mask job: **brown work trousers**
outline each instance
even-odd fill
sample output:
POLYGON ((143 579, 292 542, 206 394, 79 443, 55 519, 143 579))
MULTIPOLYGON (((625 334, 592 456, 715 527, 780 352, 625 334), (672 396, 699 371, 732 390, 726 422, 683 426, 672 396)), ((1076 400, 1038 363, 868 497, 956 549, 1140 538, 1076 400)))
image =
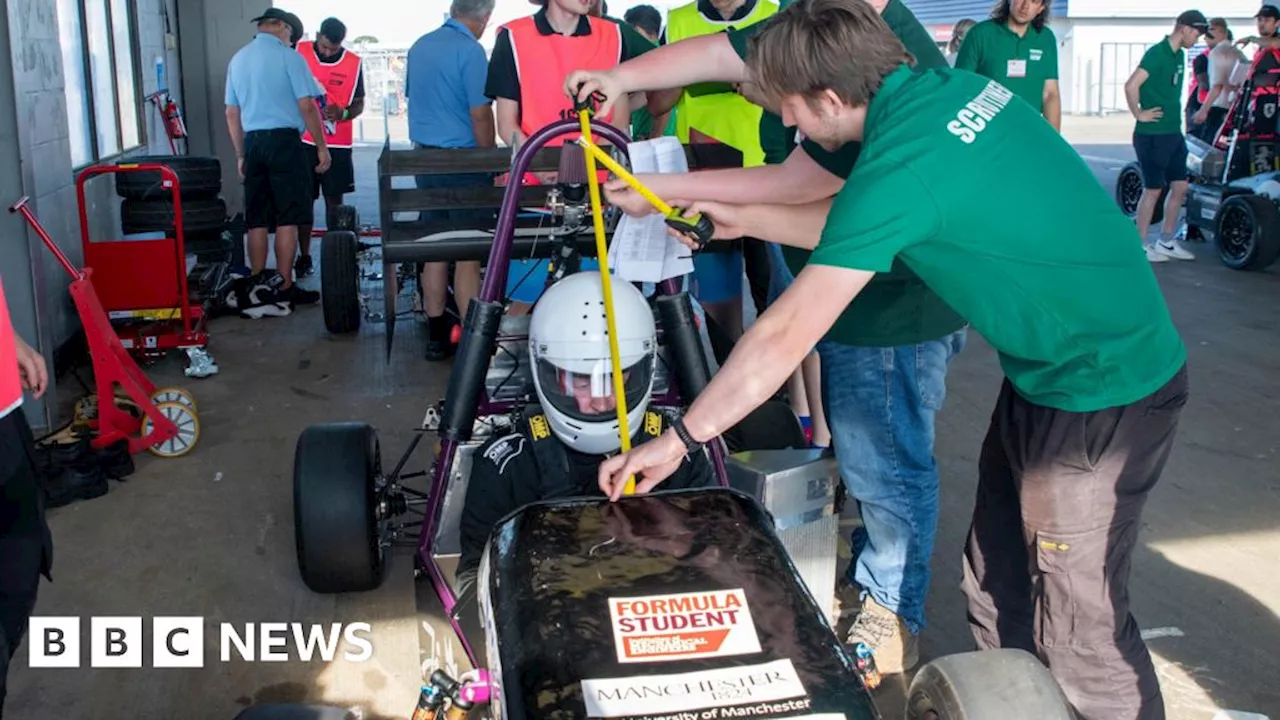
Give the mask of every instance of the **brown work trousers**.
POLYGON ((1038 406, 1020 397, 1007 380, 1003 385, 980 456, 980 479, 971 527, 965 550, 963 589, 968 599, 970 628, 981 648, 1020 648, 1035 654, 1047 665, 1079 715, 1086 720, 1164 720, 1165 711, 1155 669, 1129 606, 1128 579, 1146 497, 1156 484, 1172 447, 1179 416, 1188 396, 1185 366, 1160 390, 1133 404, 1090 413, 1074 413, 1038 406))

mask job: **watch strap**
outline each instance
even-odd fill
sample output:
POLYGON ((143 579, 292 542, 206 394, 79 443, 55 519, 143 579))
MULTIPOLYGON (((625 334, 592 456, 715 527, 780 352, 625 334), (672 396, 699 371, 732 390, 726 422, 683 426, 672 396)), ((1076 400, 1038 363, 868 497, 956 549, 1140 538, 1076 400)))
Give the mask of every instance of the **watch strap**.
POLYGON ((671 426, 677 436, 685 446, 687 455, 702 448, 703 444, 695 440, 685 425, 682 417, 673 420, 671 426))

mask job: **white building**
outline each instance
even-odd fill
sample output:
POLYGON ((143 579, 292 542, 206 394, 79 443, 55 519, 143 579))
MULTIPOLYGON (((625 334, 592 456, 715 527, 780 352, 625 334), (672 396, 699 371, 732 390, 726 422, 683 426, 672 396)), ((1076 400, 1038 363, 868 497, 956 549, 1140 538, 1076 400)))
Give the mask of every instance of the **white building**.
MULTIPOLYGON (((1127 111, 1122 85, 1139 62, 1146 49, 1163 38, 1172 28, 1176 16, 1187 9, 1199 9, 1208 17, 1225 17, 1238 38, 1256 34, 1254 15, 1262 3, 1257 0, 1209 0, 1197 7, 1194 0, 1052 0, 1050 25, 1059 42, 1060 81, 1064 113, 1095 114, 1127 111)), ((954 23, 965 18, 983 20, 990 16, 996 0, 903 0, 942 44, 949 40, 954 23)), ((1188 54, 1189 62, 1196 53, 1188 54)))

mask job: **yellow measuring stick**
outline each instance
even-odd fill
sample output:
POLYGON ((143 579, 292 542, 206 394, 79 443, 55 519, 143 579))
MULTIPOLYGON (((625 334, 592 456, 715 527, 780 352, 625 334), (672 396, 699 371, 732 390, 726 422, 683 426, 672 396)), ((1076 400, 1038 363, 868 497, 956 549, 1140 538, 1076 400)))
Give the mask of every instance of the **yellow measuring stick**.
MULTIPOLYGON (((608 255, 600 187, 594 153, 587 152, 585 156, 590 200, 592 211, 597 254, 601 268, 601 277, 612 366, 612 376, 622 453, 629 452, 631 448, 625 389, 623 380, 610 274, 607 261, 608 255)), ((583 146, 598 149, 591 141, 590 111, 582 108, 579 112, 581 136, 588 143, 583 146)), ((635 477, 628 477, 624 490, 625 495, 635 494, 635 477)), ((600 153, 612 163, 606 154, 600 153)))

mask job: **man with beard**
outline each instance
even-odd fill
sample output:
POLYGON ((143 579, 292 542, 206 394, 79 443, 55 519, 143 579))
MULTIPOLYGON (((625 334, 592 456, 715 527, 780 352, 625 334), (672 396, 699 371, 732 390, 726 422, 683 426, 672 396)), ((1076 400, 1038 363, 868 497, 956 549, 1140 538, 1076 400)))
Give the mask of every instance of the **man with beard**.
MULTIPOLYGON (((361 57, 341 46, 348 29, 339 19, 330 17, 322 23, 316 40, 300 42, 297 49, 306 61, 324 94, 321 103, 325 141, 330 151, 331 165, 326 173, 313 172, 312 193, 313 200, 323 195, 327 214, 342 203, 344 195, 355 191, 353 157, 354 121, 364 110, 365 92, 361 57)), ((299 256, 295 264, 295 274, 299 277, 310 275, 315 269, 310 253, 312 222, 299 228, 299 256)), ((315 169, 317 153, 315 142, 308 131, 303 137, 308 155, 308 167, 315 169)))

